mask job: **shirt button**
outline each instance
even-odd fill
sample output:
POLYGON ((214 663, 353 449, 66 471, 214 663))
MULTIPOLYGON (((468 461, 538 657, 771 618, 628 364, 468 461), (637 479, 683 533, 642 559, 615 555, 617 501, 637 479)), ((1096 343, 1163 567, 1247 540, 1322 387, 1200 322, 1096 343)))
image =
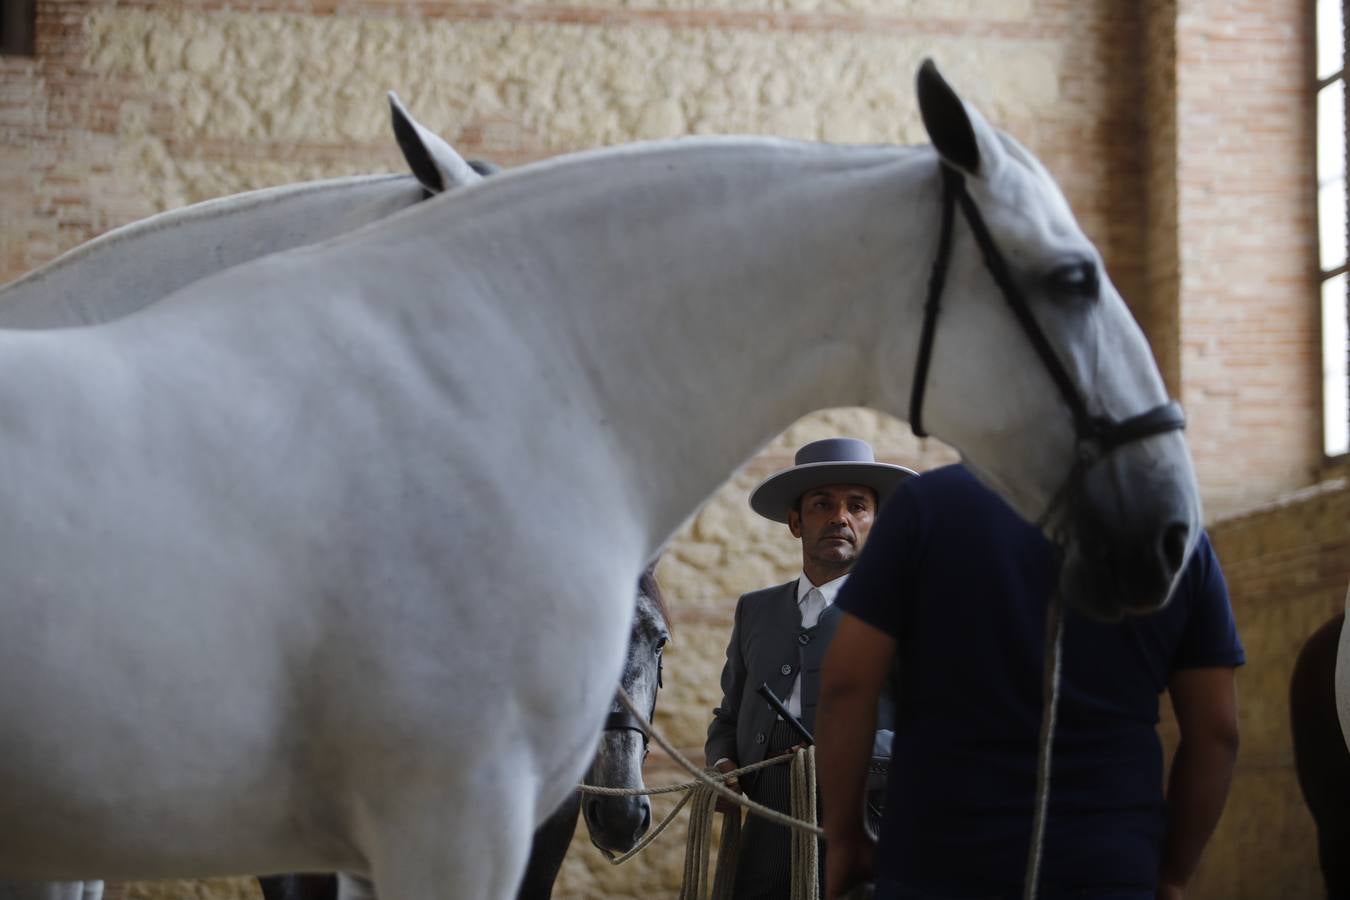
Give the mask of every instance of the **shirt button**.
POLYGON ((756 734, 754 740, 756 744, 761 744, 765 743, 766 739, 766 735, 762 732, 756 734))
POLYGON ((789 664, 783 664, 780 669, 781 674, 785 676, 792 674, 792 666, 789 664))

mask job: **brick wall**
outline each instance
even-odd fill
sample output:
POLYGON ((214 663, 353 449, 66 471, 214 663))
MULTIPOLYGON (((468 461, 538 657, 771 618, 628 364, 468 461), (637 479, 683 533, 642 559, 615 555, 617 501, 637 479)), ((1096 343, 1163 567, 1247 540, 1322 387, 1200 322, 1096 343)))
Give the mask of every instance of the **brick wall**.
MULTIPOLYGON (((1169 385, 1187 402, 1198 472, 1211 515, 1228 515, 1312 482, 1316 461, 1311 164, 1306 86, 1307 17, 1302 0, 1268 2, 1064 0, 594 0, 571 5, 538 0, 508 4, 386 0, 186 0, 40 0, 36 59, 0 57, 0 280, 13 277, 107 229, 185 203, 276 183, 403 167, 387 131, 383 90, 396 88, 413 114, 469 155, 513 165, 581 147, 683 133, 746 132, 830 140, 912 142, 922 138, 912 96, 913 67, 930 52, 969 99, 1038 154, 1056 176, 1153 342, 1169 385)), ((787 431, 712 498, 672 544, 659 569, 679 625, 658 721, 690 753, 700 749, 736 595, 787 578, 799 563, 786 530, 753 517, 745 504, 749 488, 807 440, 839 432, 870 439, 884 459, 923 469, 953 458, 950 449, 911 437, 896 420, 865 410, 836 410, 810 416, 787 431)), ((648 856, 613 870, 579 838, 565 866, 558 897, 674 897, 683 849, 682 822, 648 856)), ((1298 628, 1246 586, 1245 561, 1263 559, 1261 548, 1219 537, 1223 560, 1236 577, 1248 649, 1263 647, 1267 628, 1298 628)), ((1264 728, 1279 719, 1276 675, 1244 687, 1244 723, 1264 728)), ((130 886, 132 896, 224 896, 250 891, 248 884, 130 886)), ((1220 836, 1256 828, 1255 806, 1236 795, 1220 836)), ((677 780, 672 764, 653 752, 649 782, 677 780)), ((1270 781, 1288 821, 1297 821, 1297 796, 1270 781)), ((1249 856, 1229 854, 1222 871, 1244 872, 1249 856)), ((1323 542, 1338 524, 1311 514, 1323 542)), ((1321 563, 1290 557, 1289 572, 1321 563)))
POLYGON ((1182 398, 1192 419, 1189 435, 1211 517, 1228 516, 1315 480, 1320 461, 1319 360, 1316 291, 1313 279, 1315 226, 1311 104, 1308 100, 1312 67, 1309 5, 1301 0, 1232 3, 1227 0, 1181 0, 1177 4, 1177 240, 1180 251, 1180 351, 1182 398))

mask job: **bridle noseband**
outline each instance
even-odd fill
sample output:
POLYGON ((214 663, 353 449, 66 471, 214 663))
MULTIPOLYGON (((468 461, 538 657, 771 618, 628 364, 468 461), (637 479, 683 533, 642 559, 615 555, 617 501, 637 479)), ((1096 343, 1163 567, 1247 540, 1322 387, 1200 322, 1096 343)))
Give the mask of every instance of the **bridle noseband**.
POLYGON ((1186 427, 1182 407, 1173 399, 1125 420, 1091 414, 1070 377, 1032 313, 1028 302, 1013 280, 1006 263, 965 186, 963 174, 943 162, 943 212, 937 253, 932 267, 911 394, 909 421, 915 436, 928 437, 922 423, 923 402, 939 310, 949 264, 955 208, 958 204, 979 246, 985 266, 999 288, 1074 417, 1076 456, 1074 468, 1042 517, 1042 523, 1048 520, 1070 487, 1096 462, 1122 445, 1186 427))
MULTIPOLYGON (((638 732, 643 740, 644 758, 648 755, 650 738, 647 731, 635 715, 626 708, 616 711, 612 711, 607 715, 604 725, 603 731, 617 731, 628 730, 638 732)), ((658 654, 657 690, 654 692, 652 705, 647 717, 648 722, 653 722, 659 692, 663 687, 663 655, 658 654)))

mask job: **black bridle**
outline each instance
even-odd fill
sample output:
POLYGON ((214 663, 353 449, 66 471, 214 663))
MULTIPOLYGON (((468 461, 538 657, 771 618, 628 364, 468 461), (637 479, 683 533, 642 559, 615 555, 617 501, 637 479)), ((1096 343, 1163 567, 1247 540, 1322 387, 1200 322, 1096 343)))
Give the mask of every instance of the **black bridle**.
POLYGON ((1076 459, 1074 467, 1042 518, 1042 524, 1050 518, 1060 499, 1088 468, 1121 445, 1186 427, 1182 407, 1173 399, 1123 421, 1091 413, 1032 313, 1024 295, 1018 288, 979 211, 967 191, 962 174, 944 162, 942 166, 944 198, 939 242, 930 277, 910 402, 910 426, 917 437, 928 436, 922 425, 923 400, 942 295, 950 258, 955 207, 959 205, 981 251, 985 266, 1001 291, 1072 414, 1076 437, 1076 459))
MULTIPOLYGON (((642 739, 644 751, 644 760, 648 753, 650 738, 647 731, 637 717, 625 707, 618 711, 612 711, 607 715, 603 731, 619 731, 628 730, 638 732, 642 739)), ((663 654, 658 654, 658 668, 657 689, 654 693, 651 708, 647 716, 648 723, 653 721, 660 690, 663 688, 663 654)))

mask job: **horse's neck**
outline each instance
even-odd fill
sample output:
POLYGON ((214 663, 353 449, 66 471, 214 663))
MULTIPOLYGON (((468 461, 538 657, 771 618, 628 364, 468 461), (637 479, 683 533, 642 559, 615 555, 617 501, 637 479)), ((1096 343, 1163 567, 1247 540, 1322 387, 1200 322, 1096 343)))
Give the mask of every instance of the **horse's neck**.
MULTIPOLYGON (((921 299, 936 230, 937 165, 911 154, 905 159, 824 173, 783 174, 770 185, 748 184, 745 197, 731 197, 717 221, 693 211, 684 231, 693 245, 683 270, 689 281, 672 283, 656 307, 638 320, 646 362, 610 382, 613 402, 626 411, 618 420, 641 423, 628 440, 629 484, 645 490, 651 542, 664 541, 729 474, 802 414, 825 407, 880 404, 880 375, 908 384, 921 299), (886 342, 898 361, 898 371, 881 372, 882 343, 886 342)), ((602 323, 597 338, 623 342, 624 333, 604 333, 602 323)))
MULTIPOLYGON (((900 369, 884 375, 906 391, 922 291, 934 246, 939 198, 937 167, 930 153, 892 148, 844 148, 763 142, 660 146, 626 159, 597 158, 573 171, 502 180, 505 194, 519 194, 516 217, 529 216, 532 242, 520 265, 538 264, 557 295, 548 299, 557 317, 549 339, 570 339, 577 368, 589 382, 607 444, 649 543, 662 542, 733 470, 796 418, 820 407, 878 403, 880 350, 900 369)), ((494 214, 486 209, 466 209, 460 219, 491 231, 494 214)), ((540 316, 537 297, 518 312, 521 321, 540 316)), ((479 194, 483 206, 492 198, 491 187, 479 194)))

